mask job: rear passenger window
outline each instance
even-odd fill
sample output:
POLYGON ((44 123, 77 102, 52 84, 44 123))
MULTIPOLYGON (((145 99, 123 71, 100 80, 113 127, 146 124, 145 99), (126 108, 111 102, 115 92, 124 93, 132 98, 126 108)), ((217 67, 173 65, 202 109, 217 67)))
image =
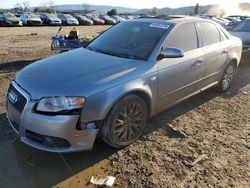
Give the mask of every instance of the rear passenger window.
POLYGON ((188 23, 179 26, 175 29, 174 29, 172 33, 167 40, 167 41, 164 46, 165 48, 168 47, 173 47, 181 49, 185 52, 193 50, 198 48, 198 40, 196 31, 194 23, 188 23))
POLYGON ((212 44, 219 43, 220 41, 220 34, 217 28, 213 23, 201 22, 199 24, 201 32, 202 39, 203 45, 203 46, 207 46, 212 44))

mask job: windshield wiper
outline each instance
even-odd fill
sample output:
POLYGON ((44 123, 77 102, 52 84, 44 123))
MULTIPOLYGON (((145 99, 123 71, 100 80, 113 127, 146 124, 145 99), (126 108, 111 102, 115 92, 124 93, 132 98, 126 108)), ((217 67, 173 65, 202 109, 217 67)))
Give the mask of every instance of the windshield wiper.
POLYGON ((145 60, 145 58, 139 56, 126 54, 119 53, 115 53, 116 56, 124 58, 134 59, 141 60, 145 60))
POLYGON ((116 52, 110 52, 102 50, 87 46, 86 48, 92 51, 98 52, 104 54, 114 56, 123 58, 136 59, 141 60, 145 60, 144 58, 132 55, 118 53, 116 52))
POLYGON ((104 54, 110 55, 114 56, 114 54, 103 50, 98 49, 88 46, 85 48, 88 49, 92 51, 98 52, 104 54))

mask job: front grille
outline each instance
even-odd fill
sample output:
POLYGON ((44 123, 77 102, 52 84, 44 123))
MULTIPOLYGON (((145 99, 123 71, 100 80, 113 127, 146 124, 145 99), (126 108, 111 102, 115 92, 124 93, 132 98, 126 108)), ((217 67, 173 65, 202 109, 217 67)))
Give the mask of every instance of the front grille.
POLYGON ((8 92, 7 97, 9 102, 15 107, 15 109, 22 113, 27 102, 27 99, 14 87, 11 83, 8 90, 8 92), (11 100, 9 96, 10 93, 13 93, 14 94, 16 98, 15 100, 13 99, 11 100))
POLYGON ((71 145, 68 141, 62 138, 54 137, 43 135, 27 130, 25 132, 26 137, 30 139, 35 142, 45 145, 49 147, 53 147, 62 148, 70 147, 71 145))

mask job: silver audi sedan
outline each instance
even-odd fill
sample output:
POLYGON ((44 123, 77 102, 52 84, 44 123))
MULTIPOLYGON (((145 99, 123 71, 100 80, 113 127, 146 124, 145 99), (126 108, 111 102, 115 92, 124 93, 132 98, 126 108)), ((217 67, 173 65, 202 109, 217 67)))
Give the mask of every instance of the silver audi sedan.
POLYGON ((19 136, 22 142, 39 149, 52 152, 70 152, 92 149, 97 133, 107 143, 114 147, 119 148, 129 145, 139 138, 142 133, 149 118, 166 109, 213 86, 224 92, 229 89, 240 61, 242 50, 242 42, 237 38, 233 37, 219 25, 211 21, 188 17, 164 18, 140 18, 121 23, 109 29, 96 38, 86 47, 40 60, 26 67, 18 73, 10 84, 7 94, 7 116, 10 124, 19 136))

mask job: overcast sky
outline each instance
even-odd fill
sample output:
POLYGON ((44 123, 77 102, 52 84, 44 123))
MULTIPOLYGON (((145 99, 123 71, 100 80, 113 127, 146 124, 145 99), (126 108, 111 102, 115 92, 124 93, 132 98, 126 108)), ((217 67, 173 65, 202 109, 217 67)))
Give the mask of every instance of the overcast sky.
MULTIPOLYGON (((66 4, 81 4, 85 2, 86 3, 96 5, 105 5, 120 6, 134 8, 149 8, 156 7, 160 8, 165 7, 177 8, 178 7, 194 5, 198 3, 202 5, 214 4, 219 3, 228 7, 229 6, 235 6, 236 3, 247 2, 249 2, 249 0, 185 0, 187 1, 181 0, 69 0, 53 0, 57 5, 66 4)), ((0 8, 12 8, 15 3, 19 2, 23 2, 23 0, 0 0, 0 8)), ((45 0, 27 0, 29 1, 31 6, 38 6, 43 2, 47 0, 45 0)), ((50 1, 52 0, 48 0, 46 1, 50 1)))

